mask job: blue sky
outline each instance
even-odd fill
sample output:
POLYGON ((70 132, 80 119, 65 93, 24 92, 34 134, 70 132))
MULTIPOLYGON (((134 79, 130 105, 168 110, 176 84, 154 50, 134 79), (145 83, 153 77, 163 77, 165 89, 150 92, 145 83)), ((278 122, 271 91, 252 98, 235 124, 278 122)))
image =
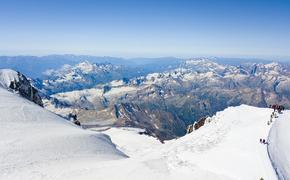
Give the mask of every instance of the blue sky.
POLYGON ((15 55, 24 54, 37 55, 70 53, 77 54, 104 55, 130 57, 142 56, 146 57, 169 56, 185 57, 196 56, 218 56, 275 58, 290 57, 290 0, 187 0, 146 0, 142 1, 122 0, 45 0, 0 0, 0 55, 15 55))

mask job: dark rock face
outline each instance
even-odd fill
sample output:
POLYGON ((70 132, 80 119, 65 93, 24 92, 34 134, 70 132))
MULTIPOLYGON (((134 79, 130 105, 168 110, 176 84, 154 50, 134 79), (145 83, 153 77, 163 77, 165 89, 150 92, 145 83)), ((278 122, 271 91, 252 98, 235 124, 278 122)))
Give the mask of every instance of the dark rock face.
POLYGON ((157 137, 162 141, 164 140, 171 139, 184 135, 186 133, 185 129, 185 125, 183 121, 176 116, 171 113, 161 109, 157 109, 148 107, 144 107, 141 103, 140 105, 131 103, 122 103, 116 106, 116 112, 117 120, 114 126, 137 127, 146 129, 146 132, 151 135, 157 137))
POLYGON ((199 129, 201 127, 205 124, 206 118, 204 118, 206 117, 202 118, 195 122, 194 127, 195 130, 199 129))
POLYGON ((205 123, 207 119, 207 117, 202 117, 204 118, 201 118, 198 120, 193 123, 195 124, 191 124, 187 126, 187 134, 188 134, 194 131, 194 130, 198 130, 200 127, 204 126, 205 123))
POLYGON ((18 79, 19 80, 15 80, 11 81, 11 82, 8 88, 10 88, 7 90, 12 90, 19 93, 21 96, 37 104, 42 107, 43 107, 43 103, 41 98, 39 94, 37 89, 33 87, 28 79, 22 74, 18 72, 17 71, 18 79))

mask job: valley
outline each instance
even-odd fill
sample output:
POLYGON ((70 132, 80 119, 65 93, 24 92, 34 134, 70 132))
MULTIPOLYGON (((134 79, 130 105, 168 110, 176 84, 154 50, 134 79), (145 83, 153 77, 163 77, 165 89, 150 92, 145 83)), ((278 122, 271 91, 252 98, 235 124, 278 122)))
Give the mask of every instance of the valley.
MULTIPOLYGON (((132 78, 125 77, 104 83, 93 82, 97 85, 91 88, 82 87, 82 89, 52 94, 48 97, 44 99, 44 104, 47 109, 66 118, 72 113, 77 115, 79 121, 85 127, 134 127, 146 129, 147 133, 156 137, 163 141, 185 135, 187 127, 201 118, 209 116, 230 106, 237 106, 242 104, 246 104, 259 107, 267 107, 272 104, 282 104, 288 108, 290 107, 290 73, 289 66, 277 63, 258 64, 252 63, 237 65, 222 65, 205 58, 195 58, 197 59, 186 60, 175 69, 157 73, 150 73, 145 76, 139 76, 132 78)), ((71 88, 73 88, 75 80, 65 79, 61 83, 73 84, 71 88)), ((89 70, 92 66, 89 64, 83 64, 82 69, 86 65, 89 70)), ((86 76, 95 76, 88 71, 86 76)), ((84 77, 80 77, 84 82, 88 80, 84 77)), ((57 78, 54 82, 60 82, 57 78)), ((45 83, 43 89, 46 90, 45 83)), ((66 73, 65 76, 71 76, 66 73)))

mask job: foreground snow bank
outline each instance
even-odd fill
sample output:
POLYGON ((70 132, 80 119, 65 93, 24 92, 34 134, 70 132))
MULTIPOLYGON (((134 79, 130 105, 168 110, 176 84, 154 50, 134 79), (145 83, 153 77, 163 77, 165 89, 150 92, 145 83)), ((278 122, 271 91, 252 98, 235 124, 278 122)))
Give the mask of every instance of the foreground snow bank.
POLYGON ((237 107, 230 107, 212 117, 209 123, 206 124, 198 130, 178 140, 174 144, 170 145, 173 147, 169 154, 174 159, 179 159, 180 162, 187 162, 187 164, 193 164, 201 168, 209 171, 218 175, 222 175, 230 179, 259 179, 261 178, 274 180, 276 177, 275 172, 268 157, 266 145, 260 143, 259 138, 267 138, 270 128, 267 124, 272 110, 267 108, 258 108, 245 105, 242 105, 237 107))
POLYGON ((108 136, 100 133, 84 130, 79 128, 50 112, 22 98, 17 95, 0 88, 0 151, 0 179, 11 179, 15 180, 20 179, 56 179, 59 175, 68 174, 72 171, 86 166, 86 163, 94 162, 94 163, 106 160, 120 159, 126 157, 123 153, 116 149, 115 145, 113 144, 108 136), (71 164, 79 164, 74 169, 70 169, 71 164))
MULTIPOLYGON (((125 169, 116 165, 116 169, 122 169, 122 173, 116 173, 116 177, 119 179, 169 179, 173 180, 183 178, 183 179, 204 180, 218 179, 225 180, 235 180, 239 179, 252 180, 256 180, 261 178, 274 180, 277 179, 274 169, 273 169, 267 153, 267 146, 259 142, 260 137, 266 139, 269 131, 271 127, 266 124, 273 110, 266 108, 259 108, 243 105, 236 107, 230 107, 218 113, 210 119, 210 122, 206 124, 199 129, 179 139, 167 141, 163 144, 158 143, 157 139, 138 136, 133 130, 119 129, 112 129, 105 132, 111 137, 113 142, 125 152, 130 155, 129 162, 125 169)), ((102 172, 97 172, 96 177, 101 176, 102 172)))
POLYGON ((280 180, 281 179, 286 180, 290 179, 290 144, 289 140, 290 136, 290 111, 288 110, 289 111, 284 111, 283 114, 280 114, 278 119, 277 119, 272 127, 270 132, 269 135, 269 144, 268 148, 270 157, 278 175, 280 180))

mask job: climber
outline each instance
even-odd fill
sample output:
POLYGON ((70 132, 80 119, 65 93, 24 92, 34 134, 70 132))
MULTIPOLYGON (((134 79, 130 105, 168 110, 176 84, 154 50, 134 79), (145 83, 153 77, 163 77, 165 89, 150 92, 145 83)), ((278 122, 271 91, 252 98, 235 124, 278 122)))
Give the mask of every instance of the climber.
POLYGON ((285 109, 285 107, 282 105, 281 107, 283 112, 285 109))
POLYGON ((275 112, 277 108, 277 105, 275 104, 270 107, 275 111, 273 112, 275 112))
POLYGON ((282 105, 279 105, 278 110, 279 113, 283 113, 281 112, 285 110, 285 107, 282 105))

